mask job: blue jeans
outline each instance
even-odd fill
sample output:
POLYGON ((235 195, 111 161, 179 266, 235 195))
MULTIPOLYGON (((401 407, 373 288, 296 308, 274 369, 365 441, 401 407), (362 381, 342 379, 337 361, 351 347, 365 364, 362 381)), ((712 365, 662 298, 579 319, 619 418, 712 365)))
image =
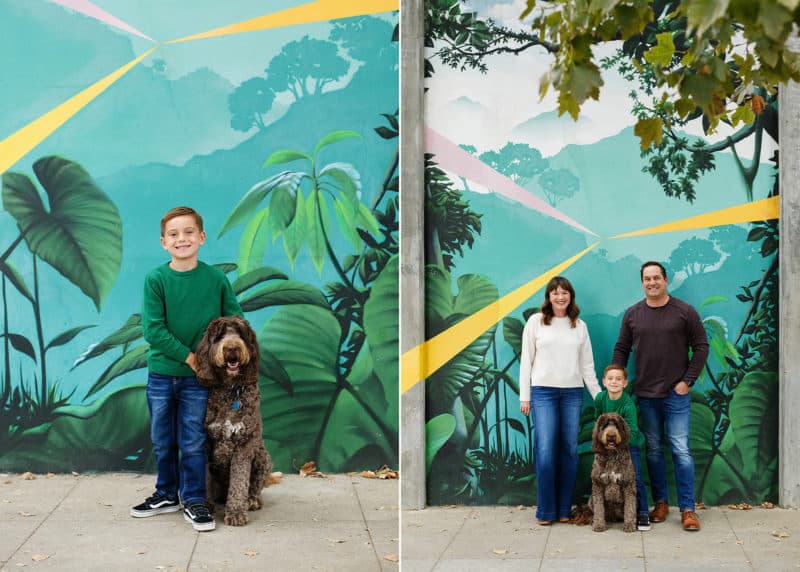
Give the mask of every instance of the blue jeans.
POLYGON ((648 504, 647 491, 641 473, 641 461, 640 450, 638 446, 630 446, 630 452, 631 458, 635 473, 637 493, 637 513, 642 514, 648 512, 648 504))
POLYGON ((207 388, 200 386, 194 376, 181 377, 167 376, 149 372, 146 393, 151 422, 151 436, 157 471, 156 491, 170 498, 178 498, 185 504, 206 501, 205 473, 206 469, 205 433, 204 424, 208 392, 207 388))
POLYGON ((674 467, 679 510, 695 510, 694 495, 694 462, 689 446, 691 411, 691 394, 679 395, 671 389, 669 395, 664 398, 639 398, 638 402, 646 444, 646 457, 654 503, 660 500, 668 501, 665 455, 663 450, 664 442, 664 427, 671 448, 674 467))
POLYGON ((578 463, 577 443, 578 439, 580 416, 583 399, 583 388, 561 388, 538 386, 532 386, 531 391, 531 411, 533 416, 535 461, 537 477, 537 504, 536 519, 551 521, 571 516, 572 499, 577 475, 578 463))

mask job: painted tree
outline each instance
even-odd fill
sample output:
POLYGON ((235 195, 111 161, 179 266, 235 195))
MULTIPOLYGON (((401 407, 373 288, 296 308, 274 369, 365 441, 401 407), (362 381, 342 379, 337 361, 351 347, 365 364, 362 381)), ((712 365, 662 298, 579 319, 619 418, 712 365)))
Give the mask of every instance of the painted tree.
POLYGON ((538 182, 544 193, 546 199, 551 206, 556 206, 561 200, 574 196, 580 189, 580 181, 572 172, 567 169, 552 169, 546 171, 539 177, 538 182))
POLYGON ((254 77, 243 82, 229 95, 228 104, 231 115, 231 127, 236 130, 246 132, 255 127, 262 131, 265 129, 264 116, 271 108, 275 98, 275 93, 269 88, 266 78, 254 77))
POLYGON ((519 185, 523 186, 548 168, 549 161, 543 158, 540 151, 526 144, 509 142, 497 151, 486 151, 480 155, 479 159, 497 171, 510 178, 519 185))
POLYGON ((673 251, 670 257, 670 264, 674 270, 684 270, 689 276, 701 273, 721 260, 721 254, 714 247, 714 243, 710 240, 693 237, 679 243, 678 247, 673 251))
POLYGON ((266 70, 268 86, 277 93, 289 90, 295 100, 311 95, 318 95, 323 92, 325 86, 343 77, 349 69, 350 63, 338 54, 339 48, 334 42, 316 39, 305 36, 302 39, 290 42, 283 46, 280 53, 271 60, 266 70))

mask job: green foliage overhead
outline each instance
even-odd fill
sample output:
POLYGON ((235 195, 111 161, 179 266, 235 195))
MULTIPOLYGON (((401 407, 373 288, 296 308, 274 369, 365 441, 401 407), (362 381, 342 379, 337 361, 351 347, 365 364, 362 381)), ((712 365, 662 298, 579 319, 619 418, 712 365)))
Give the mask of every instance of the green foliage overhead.
MULTIPOLYGON (((752 120, 752 116, 741 109, 744 103, 757 115, 764 108, 764 97, 759 92, 774 93, 777 85, 789 80, 800 81, 800 52, 789 42, 793 23, 800 21, 800 2, 792 0, 636 0, 623 2, 619 0, 527 0, 527 7, 520 17, 531 25, 534 39, 554 54, 552 65, 540 82, 540 92, 543 96, 551 86, 558 91, 559 114, 568 113, 576 119, 583 103, 589 98, 598 99, 602 82, 593 48, 599 44, 623 39, 626 52, 639 64, 649 64, 663 100, 677 105, 681 119, 698 109, 705 116, 709 129, 713 130, 720 121, 752 120)), ((655 134, 661 126, 650 125, 637 129, 645 148, 656 139, 655 134)))

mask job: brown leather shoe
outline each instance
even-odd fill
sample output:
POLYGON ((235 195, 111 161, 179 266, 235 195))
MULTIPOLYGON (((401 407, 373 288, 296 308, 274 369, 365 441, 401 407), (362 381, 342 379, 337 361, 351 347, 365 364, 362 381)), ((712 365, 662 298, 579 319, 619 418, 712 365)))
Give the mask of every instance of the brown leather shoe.
POLYGON ((683 529, 687 531, 698 531, 700 528, 700 523, 696 513, 693 510, 687 509, 681 512, 681 516, 683 529))
POLYGON ((669 506, 667 502, 663 500, 658 500, 655 504, 654 509, 651 511, 649 516, 652 523, 660 523, 665 521, 669 510, 669 506))

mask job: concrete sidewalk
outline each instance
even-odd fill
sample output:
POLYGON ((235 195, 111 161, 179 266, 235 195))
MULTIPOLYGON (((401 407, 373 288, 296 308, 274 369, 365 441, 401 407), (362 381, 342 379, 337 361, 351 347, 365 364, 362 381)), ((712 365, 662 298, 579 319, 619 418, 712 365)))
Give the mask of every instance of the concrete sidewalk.
POLYGON ((666 522, 653 525, 648 532, 622 533, 622 523, 611 523, 608 532, 594 533, 589 526, 558 524, 546 527, 538 526, 531 507, 431 507, 421 511, 402 511, 402 572, 537 571, 667 571, 671 572, 708 570, 785 572, 800 570, 800 510, 754 508, 748 511, 716 507, 697 511, 703 528, 693 533, 682 531, 678 510, 672 506, 666 522))
POLYGON ((150 570, 219 571, 310 570, 333 571, 398 571, 399 537, 398 480, 367 479, 361 476, 336 475, 323 478, 284 476, 282 482, 263 490, 264 508, 249 513, 251 521, 244 527, 225 526, 218 506, 215 531, 195 532, 180 511, 142 519, 129 516, 130 505, 137 504, 153 492, 154 475, 113 474, 40 476, 30 481, 17 474, 0 474, 0 571, 39 570, 78 571, 98 570, 129 571, 150 570))

